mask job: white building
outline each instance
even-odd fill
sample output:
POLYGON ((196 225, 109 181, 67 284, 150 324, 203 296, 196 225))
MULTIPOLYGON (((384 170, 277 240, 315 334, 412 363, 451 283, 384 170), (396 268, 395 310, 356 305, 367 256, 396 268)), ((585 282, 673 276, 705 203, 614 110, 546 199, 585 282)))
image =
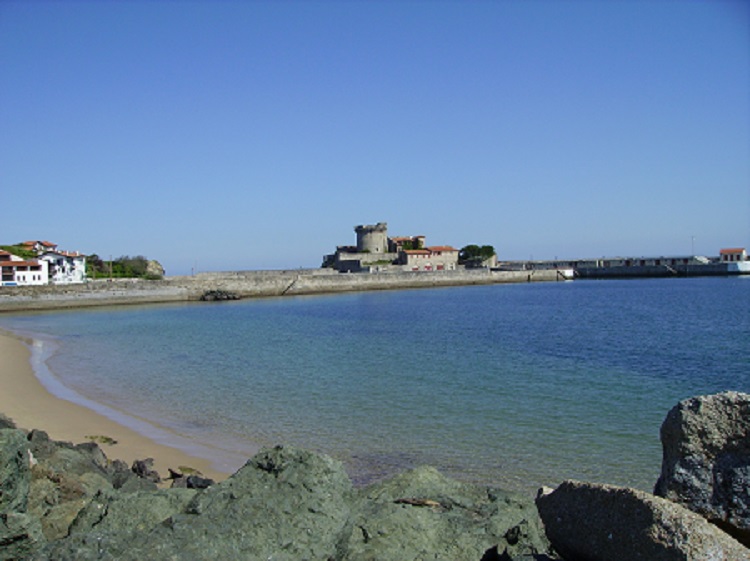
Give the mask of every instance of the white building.
POLYGON ((48 263, 49 271, 49 281, 54 284, 63 284, 82 283, 86 281, 86 256, 77 252, 55 251, 48 251, 40 255, 39 259, 48 263))
POLYGON ((458 261, 459 250, 449 246, 434 246, 421 249, 403 250, 399 251, 399 263, 403 266, 404 270, 411 271, 429 271, 456 270, 458 261))
POLYGON ((745 248, 726 248, 720 250, 720 258, 721 262, 743 262, 748 260, 747 252, 745 248))
POLYGON ((41 260, 25 260, 6 251, 0 250, 0 285, 5 286, 19 286, 46 285, 49 281, 48 263, 41 260))

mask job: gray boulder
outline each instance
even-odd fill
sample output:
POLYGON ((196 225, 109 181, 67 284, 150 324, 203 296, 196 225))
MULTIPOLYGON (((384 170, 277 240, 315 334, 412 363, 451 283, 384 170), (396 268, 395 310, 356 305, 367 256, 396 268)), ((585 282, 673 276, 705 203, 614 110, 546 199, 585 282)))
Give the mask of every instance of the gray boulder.
POLYGON ((233 476, 204 490, 176 488, 126 493, 116 489, 102 490, 80 510, 66 537, 52 542, 33 559, 63 561, 159 559, 199 560, 250 559, 342 561, 389 560, 501 561, 549 559, 550 548, 533 502, 512 494, 449 480, 430 468, 421 468, 357 492, 340 463, 330 458, 294 448, 280 447, 261 451, 233 476))
POLYGON ((351 484, 341 465, 329 458, 296 449, 279 447, 261 452, 226 481, 202 491, 175 488, 152 492, 136 492, 127 497, 121 493, 101 494, 81 514, 71 529, 71 536, 52 545, 37 559, 76 560, 99 559, 181 559, 222 560, 226 559, 323 560, 336 558, 338 545, 347 529, 351 484))
POLYGON ((655 494, 679 503, 721 527, 750 547, 750 395, 736 392, 725 392, 720 394, 690 398, 682 401, 669 412, 661 428, 663 455, 661 475, 655 487, 655 494))
POLYGON ((478 561, 482 559, 517 559, 522 555, 545 554, 551 551, 533 503, 523 497, 496 489, 467 484, 446 478, 433 468, 424 466, 362 490, 356 513, 352 518, 351 531, 346 543, 346 554, 342 560, 354 560, 400 561, 414 559, 430 559, 478 561))
POLYGON ((25 433, 16 429, 5 429, 0 431, 0 513, 7 513, 12 512, 25 513, 28 505, 28 499, 31 477, 29 449, 25 433))
POLYGON ((537 506, 552 546, 566 559, 581 561, 607 561, 618 559, 653 561, 750 561, 750 550, 700 516, 671 501, 637 490, 607 485, 566 481, 552 492, 537 498, 537 506))
POLYGON ((31 555, 41 547, 45 542, 38 519, 31 515, 23 513, 11 512, 7 513, 0 513, 0 561, 29 559, 31 555))
POLYGON ((17 429, 15 422, 4 414, 0 412, 0 429, 17 429))

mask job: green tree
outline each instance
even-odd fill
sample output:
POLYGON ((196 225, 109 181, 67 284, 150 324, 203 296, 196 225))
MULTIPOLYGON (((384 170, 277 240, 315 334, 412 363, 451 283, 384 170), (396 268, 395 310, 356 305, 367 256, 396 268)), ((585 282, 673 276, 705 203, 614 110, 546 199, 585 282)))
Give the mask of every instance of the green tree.
POLYGON ((459 263, 480 262, 485 261, 495 255, 495 248, 491 245, 484 245, 480 246, 475 244, 471 244, 462 248, 459 252, 459 263))

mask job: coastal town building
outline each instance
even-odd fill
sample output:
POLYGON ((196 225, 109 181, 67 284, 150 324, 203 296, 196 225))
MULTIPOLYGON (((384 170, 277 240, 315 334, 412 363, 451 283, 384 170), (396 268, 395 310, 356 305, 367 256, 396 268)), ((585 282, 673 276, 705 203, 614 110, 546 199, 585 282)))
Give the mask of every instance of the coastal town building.
POLYGON ((51 242, 47 241, 35 241, 27 241, 20 244, 21 247, 26 250, 38 254, 48 251, 54 251, 57 249, 57 245, 51 242))
POLYGON ((374 225, 359 225, 354 228, 357 238, 356 246, 339 246, 334 254, 326 255, 322 266, 332 268, 340 272, 432 271, 457 270, 459 250, 447 245, 426 247, 424 235, 389 237, 387 233, 387 223, 381 222, 374 225))
POLYGON ((455 270, 457 266, 459 250, 449 246, 435 246, 422 249, 406 250, 399 251, 399 262, 407 270, 415 271, 450 270, 455 270))
POLYGON ((747 252, 745 248, 726 248, 720 250, 720 260, 723 262, 741 262, 748 261, 748 256, 747 252))
POLYGON ((76 252, 58 251, 47 251, 39 256, 40 260, 48 263, 49 267, 49 279, 51 283, 56 284, 84 283, 86 279, 86 258, 83 254, 76 252))
POLYGON ((44 285, 49 282, 48 263, 39 259, 30 260, 24 259, 14 255, 4 250, 0 250, 0 284, 3 286, 21 286, 44 285))
POLYGON ((1 286, 28 286, 52 284, 71 284, 82 283, 87 280, 86 269, 86 257, 82 253, 57 250, 57 244, 46 241, 27 241, 17 245, 23 251, 19 251, 20 255, 36 254, 32 257, 21 257, 5 250, 0 250, 1 286))

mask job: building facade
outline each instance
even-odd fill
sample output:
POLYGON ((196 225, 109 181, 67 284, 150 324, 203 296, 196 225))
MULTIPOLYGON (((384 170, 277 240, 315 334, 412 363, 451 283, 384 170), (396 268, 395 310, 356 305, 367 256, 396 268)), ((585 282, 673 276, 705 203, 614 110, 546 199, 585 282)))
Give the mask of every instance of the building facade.
POLYGON ((741 262, 748 261, 748 256, 747 252, 745 248, 726 248, 720 250, 720 261, 725 263, 732 262, 741 262))
POLYGON ((450 246, 425 247, 425 236, 388 237, 386 222, 380 222, 374 225, 359 225, 354 228, 357 238, 357 246, 339 246, 334 254, 325 256, 323 266, 333 268, 340 272, 431 271, 454 270, 458 267, 458 250, 450 246))
POLYGON ((0 285, 5 286, 23 286, 46 285, 49 281, 48 263, 41 260, 27 260, 16 256, 6 251, 0 250, 0 285))
POLYGON ((86 281, 86 256, 76 252, 54 251, 48 251, 39 256, 39 259, 48 263, 49 271, 49 281, 54 284, 61 284, 82 283, 86 281))

